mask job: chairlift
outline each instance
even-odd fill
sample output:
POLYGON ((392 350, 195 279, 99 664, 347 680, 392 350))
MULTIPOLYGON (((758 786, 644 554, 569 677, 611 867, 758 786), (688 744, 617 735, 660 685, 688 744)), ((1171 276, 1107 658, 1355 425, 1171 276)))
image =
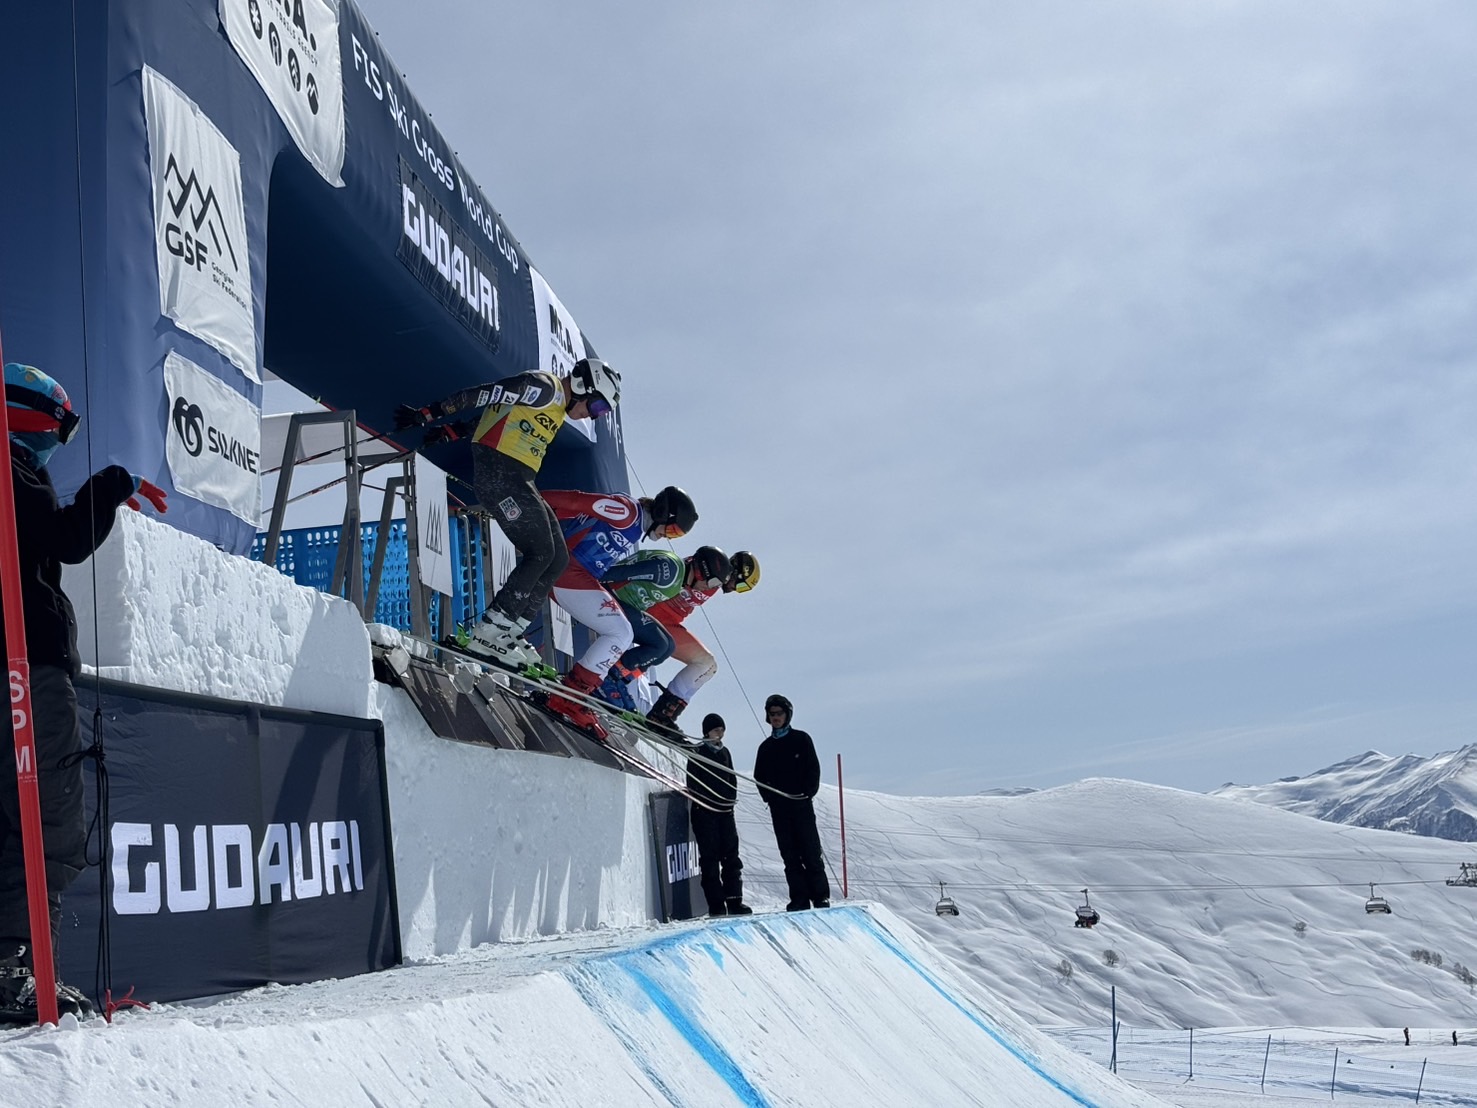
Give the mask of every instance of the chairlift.
POLYGON ((940 897, 935 906, 936 915, 941 916, 947 915, 957 917, 960 913, 955 901, 945 894, 945 884, 940 881, 940 897))
POLYGON ((1445 884, 1449 886, 1462 887, 1477 887, 1477 863, 1460 863, 1459 873, 1457 877, 1446 879, 1445 884))
POLYGON ((1378 913, 1387 914, 1392 914, 1392 910, 1388 902, 1385 898, 1376 895, 1374 883, 1370 883, 1370 895, 1365 904, 1365 913, 1374 914, 1378 913))
POLYGON ((1076 907, 1075 912, 1074 926, 1082 928, 1092 928, 1100 922, 1100 914, 1091 906, 1088 891, 1085 887, 1082 891, 1084 898, 1084 903, 1076 907))

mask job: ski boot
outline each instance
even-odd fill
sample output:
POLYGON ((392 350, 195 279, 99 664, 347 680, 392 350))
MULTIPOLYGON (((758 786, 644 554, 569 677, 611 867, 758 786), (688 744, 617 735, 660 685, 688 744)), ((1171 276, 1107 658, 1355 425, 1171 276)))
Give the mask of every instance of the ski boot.
MULTIPOLYGON (((0 958, 0 1025, 18 1025, 35 1024, 39 1018, 37 994, 27 946, 17 943, 4 946, 16 952, 7 957, 0 958)), ((56 980, 57 1015, 72 1014, 81 1020, 95 1015, 95 1009, 87 996, 77 989, 56 980)))
POLYGON ((680 742, 685 739, 675 721, 685 708, 688 702, 668 691, 663 691, 661 696, 646 715, 646 723, 654 729, 680 742))
MULTIPOLYGON (((553 693, 548 696, 545 707, 603 743, 608 737, 608 732, 600 723, 592 709, 583 703, 553 693)), ((591 671, 577 663, 563 681, 564 685, 577 692, 587 695, 595 694, 601 680, 591 671)))
POLYGON ((635 712, 636 704, 629 690, 630 683, 636 675, 636 671, 628 670, 617 661, 611 668, 596 694, 623 712, 635 712))
POLYGON ((480 622, 474 627, 466 646, 468 652, 512 669, 542 665, 542 658, 521 636, 521 632, 528 624, 528 620, 513 620, 495 608, 489 608, 480 622))

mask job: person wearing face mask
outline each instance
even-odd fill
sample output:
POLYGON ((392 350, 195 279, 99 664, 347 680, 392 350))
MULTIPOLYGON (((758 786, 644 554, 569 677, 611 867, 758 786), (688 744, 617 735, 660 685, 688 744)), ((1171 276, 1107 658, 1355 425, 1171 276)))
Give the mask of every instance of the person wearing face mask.
POLYGON ((766 718, 773 731, 758 748, 753 776, 769 809, 776 840, 782 858, 790 899, 786 909, 790 911, 830 907, 829 887, 812 801, 820 786, 820 768, 813 741, 807 733, 790 727, 794 709, 787 697, 774 693, 765 702, 766 718))
POLYGON ((702 803, 691 805, 691 826, 699 851, 700 884, 709 907, 709 916, 748 915, 753 910, 742 901, 742 863, 739 853, 739 839, 734 813, 737 791, 731 753, 723 744, 725 724, 721 716, 711 712, 702 721, 703 739, 694 752, 705 761, 689 758, 686 776, 687 789, 702 803))
MULTIPOLYGON (((60 936, 60 894, 86 865, 82 767, 78 758, 80 731, 73 680, 80 668, 74 611, 61 586, 61 565, 84 563, 108 536, 120 505, 140 508, 138 497, 147 498, 159 512, 167 511, 166 492, 115 464, 103 468, 82 485, 71 504, 61 507, 46 466, 54 451, 74 438, 80 422, 63 387, 37 368, 10 362, 4 369, 22 604, 29 665, 33 731, 53 951, 60 936)), ((35 1023, 38 1014, 15 757, 5 753, 0 771, 0 1023, 35 1023)), ((57 1011, 86 1017, 94 1011, 85 993, 57 982, 57 1011)), ((7 721, 5 748, 13 748, 14 736, 7 721)))

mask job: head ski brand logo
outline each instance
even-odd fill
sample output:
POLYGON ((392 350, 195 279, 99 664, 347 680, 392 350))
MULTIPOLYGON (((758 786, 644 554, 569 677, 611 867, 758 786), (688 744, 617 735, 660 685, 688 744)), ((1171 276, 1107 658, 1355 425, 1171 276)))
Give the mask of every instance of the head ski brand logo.
POLYGON ((193 457, 198 457, 202 451, 204 443, 203 436, 204 417, 201 407, 182 396, 175 399, 172 416, 174 428, 189 454, 193 457))
POLYGON ((225 222, 214 187, 205 188, 194 170, 185 175, 172 152, 168 158, 164 175, 165 190, 171 218, 164 226, 165 243, 169 251, 197 270, 204 269, 212 257, 228 259, 233 272, 240 272, 240 267, 234 246, 225 228, 225 222))

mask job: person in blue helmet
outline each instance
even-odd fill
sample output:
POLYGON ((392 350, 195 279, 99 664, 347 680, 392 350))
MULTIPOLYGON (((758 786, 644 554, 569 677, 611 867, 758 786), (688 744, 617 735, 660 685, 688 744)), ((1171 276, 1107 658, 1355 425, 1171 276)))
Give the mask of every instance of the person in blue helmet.
MULTIPOLYGON (((82 767, 78 758, 80 731, 73 680, 79 670, 75 616, 61 585, 62 565, 83 563, 108 536, 120 505, 141 508, 137 497, 147 498, 160 513, 168 509, 164 491, 115 464, 98 471, 79 489, 72 504, 61 507, 46 466, 55 451, 74 437, 80 422, 63 387, 35 367, 12 363, 3 366, 24 622, 30 677, 33 724, 53 951, 59 939, 61 893, 86 865, 82 767)), ((0 1024, 35 1023, 38 1013, 31 955, 31 938, 15 758, 0 753, 0 967, 0 1024)), ((57 982, 58 1013, 91 1014, 93 1005, 81 991, 57 982)), ((15 739, 7 720, 2 744, 9 751, 15 739)))

